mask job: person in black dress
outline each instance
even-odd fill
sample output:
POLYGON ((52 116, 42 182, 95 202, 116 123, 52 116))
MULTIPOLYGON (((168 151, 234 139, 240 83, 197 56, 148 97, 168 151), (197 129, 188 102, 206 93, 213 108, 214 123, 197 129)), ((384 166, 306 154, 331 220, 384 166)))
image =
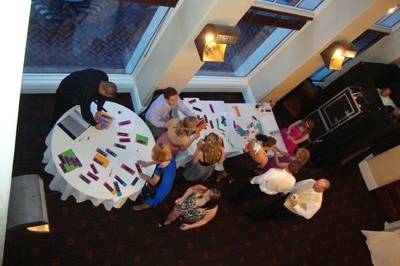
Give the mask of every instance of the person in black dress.
POLYGON ((94 69, 86 69, 77 72, 73 72, 63 79, 57 89, 55 110, 53 116, 53 125, 67 110, 76 105, 80 105, 82 117, 92 126, 96 126, 101 114, 105 101, 116 97, 117 89, 115 84, 108 81, 108 77, 106 73, 100 70, 94 69), (97 103, 97 112, 94 118, 90 110, 90 106, 93 101, 97 103))

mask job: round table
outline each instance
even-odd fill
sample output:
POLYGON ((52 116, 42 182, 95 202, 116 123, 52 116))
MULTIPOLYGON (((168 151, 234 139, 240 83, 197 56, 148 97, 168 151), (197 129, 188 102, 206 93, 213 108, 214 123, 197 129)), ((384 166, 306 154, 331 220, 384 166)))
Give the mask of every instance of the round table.
MULTIPOLYGON (((138 176, 138 170, 135 165, 138 160, 151 161, 151 152, 155 142, 150 130, 143 120, 132 111, 125 107, 113 102, 106 102, 104 106, 107 115, 113 117, 113 121, 108 129, 98 130, 92 126, 88 127, 85 131, 74 140, 62 129, 57 124, 70 114, 82 123, 86 123, 80 115, 80 107, 76 106, 67 111, 58 121, 50 133, 46 140, 47 148, 42 162, 46 164, 45 171, 54 176, 50 184, 50 190, 62 192, 62 201, 73 195, 77 202, 89 200, 96 206, 103 204, 106 209, 119 208, 125 203, 128 198, 134 201, 140 193, 145 181, 138 176), (136 141, 137 134, 148 138, 147 145, 136 141), (107 162, 101 165, 93 159, 100 154, 107 162), (65 172, 65 163, 76 169, 65 172), (97 181, 87 173, 90 172, 99 178, 97 181), (125 149, 117 147, 114 144, 124 145, 125 149), (121 136, 117 133, 128 133, 128 136, 121 136), (74 155, 72 158, 70 152, 64 153, 71 149, 74 155), (75 155, 79 162, 72 161, 75 155), (119 123, 124 121, 131 121, 129 123, 119 123), (124 166, 129 166, 127 171, 124 166)), ((155 166, 141 169, 146 174, 150 176, 154 173, 155 166)), ((96 113, 96 104, 92 103, 91 108, 92 113, 96 113)))

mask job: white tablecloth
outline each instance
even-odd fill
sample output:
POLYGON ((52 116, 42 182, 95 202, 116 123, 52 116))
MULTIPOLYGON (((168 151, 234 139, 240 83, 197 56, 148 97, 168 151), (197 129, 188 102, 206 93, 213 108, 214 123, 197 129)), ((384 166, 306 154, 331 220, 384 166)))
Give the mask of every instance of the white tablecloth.
MULTIPOLYGON (((217 134, 223 138, 225 150, 225 157, 229 158, 243 153, 244 146, 251 140, 254 139, 256 134, 260 133, 273 136, 277 141, 277 146, 282 150, 287 151, 282 138, 279 132, 279 128, 269 104, 264 104, 261 108, 256 108, 254 104, 227 104, 222 101, 204 101, 197 98, 186 98, 182 100, 195 114, 199 118, 205 119, 205 115, 208 121, 208 125, 206 129, 202 130, 200 139, 212 132, 217 134), (243 131, 238 130, 239 126, 243 131)), ((177 166, 183 166, 190 160, 196 149, 196 141, 184 152, 179 154, 177 158, 177 166)), ((182 112, 179 116, 183 117, 182 112)), ((220 169, 222 167, 216 166, 220 169)))
MULTIPOLYGON (((45 171, 54 176, 49 189, 63 193, 62 194, 61 200, 66 200, 69 196, 73 196, 78 203, 89 199, 95 206, 103 204, 106 209, 119 208, 125 203, 128 198, 134 201, 140 193, 145 181, 139 177, 135 185, 130 184, 138 175, 138 171, 135 166, 136 160, 151 160, 151 150, 155 143, 154 139, 149 129, 142 119, 129 109, 116 103, 106 102, 104 106, 108 115, 114 118, 110 128, 103 130, 98 130, 91 126, 87 130, 74 140, 67 135, 58 125, 54 127, 46 139, 47 148, 42 161, 46 164, 45 171), (68 173, 64 173, 59 164, 61 162, 58 155, 69 149, 71 148, 82 164, 82 167, 77 168, 68 173), (97 147, 104 151, 108 148, 117 154, 115 158, 109 154, 106 158, 110 161, 109 165, 105 168, 93 161, 97 147), (117 181, 114 175, 118 175, 126 184, 126 187, 118 183, 122 195, 112 194, 102 183, 107 182, 115 190, 113 182, 117 181), (88 171, 94 172, 89 164, 94 164, 100 178, 97 182, 87 175, 88 171), (136 142, 136 134, 148 137, 148 144, 144 145, 136 142), (124 163, 136 172, 132 175, 120 167, 124 163), (78 176, 82 174, 90 180, 89 185, 78 176), (124 132, 130 135, 127 137, 117 136, 117 132, 124 132), (126 150, 114 146, 115 142, 126 146, 126 150), (118 125, 119 122, 129 120, 132 124, 124 125, 118 125), (130 142, 121 143, 119 138, 130 138, 130 142)), ((61 117, 59 121, 68 115, 80 112, 80 106, 75 106, 68 111, 61 117)), ((142 169, 144 173, 150 176, 154 173, 155 165, 142 169)), ((91 109, 94 114, 96 111, 96 105, 92 104, 91 109)))

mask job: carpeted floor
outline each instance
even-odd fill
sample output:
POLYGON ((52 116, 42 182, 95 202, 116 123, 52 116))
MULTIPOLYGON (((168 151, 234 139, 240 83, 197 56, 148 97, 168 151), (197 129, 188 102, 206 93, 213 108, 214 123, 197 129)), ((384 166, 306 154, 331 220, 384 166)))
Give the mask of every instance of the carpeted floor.
MULTIPOLYGON (((36 234, 20 231, 7 233, 4 266, 31 265, 66 265, 70 266, 87 265, 233 265, 371 265, 370 255, 360 229, 380 230, 383 228, 384 216, 376 199, 368 192, 356 167, 341 168, 333 165, 322 169, 307 169, 299 175, 298 179, 325 176, 331 180, 332 188, 325 194, 322 209, 309 222, 300 218, 282 222, 267 221, 257 222, 248 220, 243 214, 246 203, 240 208, 232 208, 224 200, 216 217, 211 223, 201 228, 185 232, 180 231, 176 224, 160 229, 156 227, 157 220, 166 215, 173 206, 172 202, 191 184, 183 180, 179 169, 175 187, 165 203, 154 209, 135 214, 131 209, 133 203, 129 202, 120 209, 108 212, 102 207, 94 208, 90 202, 77 204, 72 198, 62 202, 59 193, 47 191, 47 201, 51 230, 50 234, 36 234)), ((52 95, 22 95, 21 99, 14 165, 14 176, 29 173, 38 173, 44 178, 47 189, 51 176, 44 173, 41 161, 44 148, 44 139, 48 132, 54 100, 52 95)), ((241 96, 212 94, 203 96, 209 99, 228 99, 232 101, 242 101, 241 96)), ((117 101, 125 106, 132 107, 128 94, 119 96, 117 101)), ((217 185, 212 177, 207 185, 220 187, 223 191, 227 191, 230 185, 226 182, 217 185)))

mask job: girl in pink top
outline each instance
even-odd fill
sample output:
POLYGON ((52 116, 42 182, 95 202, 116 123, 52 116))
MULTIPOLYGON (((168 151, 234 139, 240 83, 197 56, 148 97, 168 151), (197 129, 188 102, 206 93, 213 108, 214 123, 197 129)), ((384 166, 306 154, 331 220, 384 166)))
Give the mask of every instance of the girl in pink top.
POLYGON ((309 139, 310 138, 310 134, 312 130, 315 126, 314 121, 310 119, 308 119, 304 121, 303 120, 299 120, 295 122, 288 127, 280 130, 282 137, 286 147, 289 154, 294 154, 297 148, 297 145, 309 139))

